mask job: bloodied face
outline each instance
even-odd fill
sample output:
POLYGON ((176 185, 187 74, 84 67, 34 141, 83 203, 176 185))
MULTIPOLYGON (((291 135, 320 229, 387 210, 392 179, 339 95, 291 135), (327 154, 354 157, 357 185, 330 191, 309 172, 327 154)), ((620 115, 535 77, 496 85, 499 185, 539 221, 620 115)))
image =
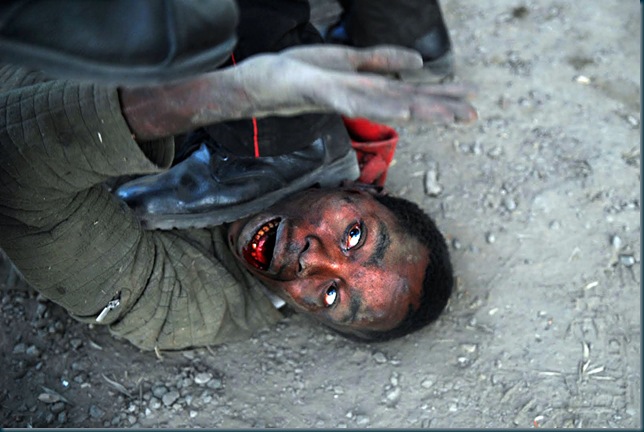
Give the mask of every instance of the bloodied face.
POLYGON ((253 217, 235 222, 229 228, 229 241, 232 252, 251 273, 298 311, 307 313, 326 324, 345 333, 360 334, 361 330, 385 331, 396 327, 412 308, 418 306, 429 255, 427 248, 402 230, 393 214, 365 191, 354 189, 321 190, 311 189, 302 192, 253 217))

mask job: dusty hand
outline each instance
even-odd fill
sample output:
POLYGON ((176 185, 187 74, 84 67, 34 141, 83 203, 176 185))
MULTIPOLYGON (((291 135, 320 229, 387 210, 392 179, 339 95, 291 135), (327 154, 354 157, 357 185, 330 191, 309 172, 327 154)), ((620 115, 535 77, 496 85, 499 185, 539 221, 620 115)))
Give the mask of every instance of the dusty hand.
POLYGON ((422 67, 422 58, 417 52, 399 47, 384 46, 368 49, 360 49, 338 46, 310 45, 291 49, 278 53, 253 56, 235 66, 209 73, 186 81, 158 86, 121 89, 121 100, 124 114, 132 130, 139 138, 150 139, 178 134, 203 126, 227 120, 275 115, 292 115, 315 112, 336 112, 351 117, 365 117, 380 121, 409 120, 436 122, 470 122, 477 118, 476 111, 467 99, 473 95, 473 86, 459 84, 433 85, 411 84, 384 77, 375 73, 390 73, 422 67))
POLYGON ((253 110, 253 116, 293 114, 320 111, 334 111, 352 117, 367 117, 377 120, 415 120, 439 122, 463 121, 468 122, 476 119, 476 112, 467 99, 474 94, 473 87, 461 84, 433 85, 409 84, 372 73, 389 73, 422 68, 422 58, 417 52, 399 47, 385 46, 368 49, 359 49, 337 46, 314 45, 289 49, 278 54, 254 56, 236 66, 232 71, 253 110))

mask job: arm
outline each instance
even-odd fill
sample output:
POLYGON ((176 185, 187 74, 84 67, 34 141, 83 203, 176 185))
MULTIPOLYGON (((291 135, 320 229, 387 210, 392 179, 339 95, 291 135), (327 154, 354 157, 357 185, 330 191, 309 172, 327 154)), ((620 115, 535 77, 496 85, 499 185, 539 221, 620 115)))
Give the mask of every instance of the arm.
POLYGON ((172 139, 138 146, 121 114, 120 103, 115 89, 63 81, 50 81, 9 89, 5 86, 0 96, 0 245, 32 285, 45 296, 66 308, 76 319, 96 323, 96 319, 111 301, 118 300, 118 306, 104 316, 100 324, 108 324, 113 332, 146 349, 155 347, 173 349, 194 345, 212 344, 247 336, 258 328, 276 320, 278 315, 249 279, 228 262, 225 242, 219 230, 188 233, 143 232, 135 216, 100 184, 112 176, 158 172, 169 164, 173 149, 172 139), (145 154, 140 148, 151 149, 145 154))
POLYGON ((254 56, 232 67, 212 72, 187 81, 151 87, 121 88, 124 115, 136 137, 143 139, 151 139, 178 134, 213 123, 252 116, 291 115, 315 112, 336 112, 351 117, 367 117, 377 120, 412 120, 436 122, 471 121, 476 119, 476 112, 466 99, 472 94, 472 87, 458 84, 444 85, 412 85, 366 72, 388 73, 422 67, 422 59, 418 53, 404 48, 384 47, 363 50, 336 46, 308 46, 288 49, 278 54, 267 54, 254 56))

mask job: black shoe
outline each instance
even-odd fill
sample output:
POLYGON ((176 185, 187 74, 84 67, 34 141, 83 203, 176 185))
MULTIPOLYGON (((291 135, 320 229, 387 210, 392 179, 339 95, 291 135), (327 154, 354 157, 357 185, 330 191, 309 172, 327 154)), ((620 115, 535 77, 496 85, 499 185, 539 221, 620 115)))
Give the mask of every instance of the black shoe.
POLYGON ((393 44, 415 49, 422 55, 424 62, 423 70, 400 73, 402 79, 410 81, 436 81, 450 77, 453 73, 453 56, 451 40, 443 18, 439 3, 435 0, 414 0, 403 2, 379 1, 355 1, 347 0, 345 4, 345 10, 338 21, 325 31, 325 42, 360 47, 373 46, 383 44, 393 44))
POLYGON ((68 0, 63 2, 54 0, 0 1, 0 62, 22 65, 42 70, 54 77, 80 79, 123 85, 147 85, 182 79, 214 69, 228 58, 236 42, 235 28, 238 22, 238 11, 234 0, 209 0, 200 2, 192 0, 68 0))
POLYGON ((338 186, 343 180, 356 180, 360 173, 355 151, 351 148, 350 137, 338 115, 320 115, 314 130, 304 130, 300 136, 311 142, 307 147, 284 155, 263 157, 237 156, 227 151, 203 130, 189 139, 199 147, 165 173, 141 177, 120 186, 115 193, 129 205, 140 218, 145 229, 198 228, 223 224, 258 212, 295 192, 317 184, 323 187, 338 186))

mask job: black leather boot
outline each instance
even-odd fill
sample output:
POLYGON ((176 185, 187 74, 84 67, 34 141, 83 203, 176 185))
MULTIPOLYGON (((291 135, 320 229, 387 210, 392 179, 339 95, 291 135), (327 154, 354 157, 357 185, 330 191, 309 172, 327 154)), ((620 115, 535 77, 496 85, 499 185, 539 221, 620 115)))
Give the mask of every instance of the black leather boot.
POLYGON ((141 177, 120 186, 114 193, 129 205, 140 218, 145 229, 200 228, 230 222, 260 211, 295 192, 318 184, 324 187, 338 186, 343 180, 356 180, 360 174, 358 163, 346 129, 338 115, 321 115, 314 115, 316 121, 303 129, 294 117, 291 126, 297 133, 283 134, 275 133, 275 140, 287 135, 289 139, 308 143, 304 147, 287 154, 260 157, 235 155, 223 148, 221 144, 203 129, 187 138, 189 149, 185 158, 164 173, 141 177))
POLYGON ((349 45, 359 47, 366 47, 384 44, 393 44, 412 48, 420 52, 424 61, 424 71, 403 73, 402 79, 417 81, 435 81, 450 76, 453 72, 453 57, 451 41, 438 0, 341 0, 344 11, 338 22, 330 26, 326 31, 325 40, 330 43, 349 45))
POLYGON ((109 0, 6 0, 0 3, 0 61, 22 65, 45 71, 53 77, 81 79, 122 85, 151 84, 183 79, 214 69, 228 58, 236 42, 235 28, 238 22, 238 10, 234 0, 109 0))

